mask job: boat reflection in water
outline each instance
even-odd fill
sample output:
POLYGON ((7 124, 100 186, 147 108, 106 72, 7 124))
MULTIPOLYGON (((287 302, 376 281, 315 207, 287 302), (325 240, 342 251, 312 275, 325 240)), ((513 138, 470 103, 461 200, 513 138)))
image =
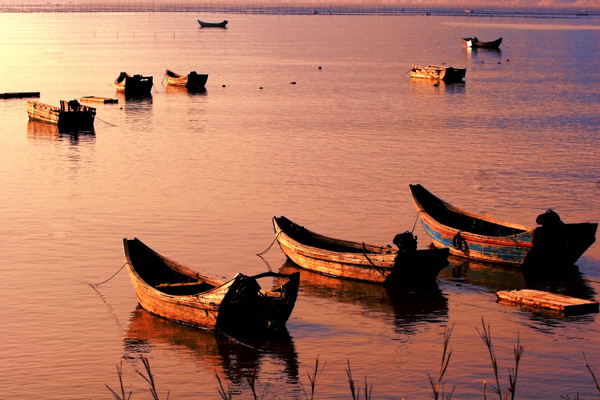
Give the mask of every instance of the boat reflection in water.
POLYGON ((80 140, 86 142, 95 142, 95 131, 67 132, 60 132, 57 125, 42 122, 33 120, 29 120, 27 124, 27 134, 28 138, 43 141, 67 141, 71 144, 75 145, 79 144, 80 140))
POLYGON ((165 93, 168 95, 181 95, 185 94, 190 95, 206 95, 207 91, 206 87, 193 87, 193 86, 189 88, 184 86, 179 86, 167 85, 165 88, 165 93))
POLYGON ((412 93, 420 95, 427 94, 464 94, 466 91, 466 86, 465 82, 459 82, 447 83, 439 79, 434 79, 430 80, 426 79, 411 79, 410 84, 410 89, 412 93))
POLYGON ((209 331, 178 323, 153 315, 145 310, 138 304, 131 316, 130 324, 126 332, 124 342, 124 358, 138 358, 151 353, 153 349, 160 347, 171 349, 175 352, 192 357, 198 363, 209 369, 214 370, 221 379, 227 379, 230 383, 230 388, 237 388, 247 383, 246 379, 256 371, 259 377, 262 363, 267 359, 272 359, 279 365, 283 365, 284 373, 289 383, 298 383, 299 379, 298 374, 299 364, 296 349, 292 339, 285 329, 275 336, 264 339, 231 338, 214 331, 209 331))
POLYGON ((547 291, 553 293, 590 300, 594 299, 595 293, 594 289, 590 286, 581 273, 576 267, 564 272, 558 269, 541 271, 536 269, 525 269, 521 270, 500 265, 449 257, 450 266, 441 271, 439 277, 448 281, 468 285, 472 285, 484 288, 492 292, 503 290, 533 289, 547 291))
POLYGON ((410 335, 418 334, 419 328, 423 323, 438 323, 448 319, 448 302, 437 285, 417 292, 365 282, 355 281, 328 276, 302 269, 290 260, 286 260, 279 272, 285 274, 300 272, 300 296, 306 296, 322 298, 363 307, 372 319, 378 314, 391 317, 395 332, 410 335))

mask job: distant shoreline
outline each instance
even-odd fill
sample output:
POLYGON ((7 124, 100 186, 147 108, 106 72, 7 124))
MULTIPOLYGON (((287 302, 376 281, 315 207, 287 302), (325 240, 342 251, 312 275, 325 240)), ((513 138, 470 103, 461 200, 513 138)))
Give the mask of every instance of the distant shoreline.
POLYGON ((146 4, 134 3, 77 3, 73 2, 63 3, 58 2, 54 3, 50 2, 43 3, 13 2, 9 4, 0 4, 0 13, 82 13, 111 12, 176 12, 234 14, 296 15, 370 15, 393 16, 412 16, 416 15, 431 16, 497 17, 501 17, 590 19, 600 18, 600 9, 535 8, 514 9, 496 8, 488 8, 466 9, 461 8, 371 7, 347 6, 325 7, 291 6, 210 6, 192 5, 185 3, 146 4))

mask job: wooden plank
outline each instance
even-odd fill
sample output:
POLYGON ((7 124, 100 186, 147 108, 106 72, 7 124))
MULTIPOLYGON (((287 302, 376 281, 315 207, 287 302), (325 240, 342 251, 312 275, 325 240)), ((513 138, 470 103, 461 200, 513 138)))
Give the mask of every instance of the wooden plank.
POLYGON ((85 102, 85 101, 90 102, 98 102, 107 104, 112 103, 118 103, 118 99, 109 98, 105 97, 91 96, 85 96, 80 98, 80 101, 85 102))
POLYGON ((537 309, 548 309, 561 311, 565 314, 579 314, 593 312, 599 312, 599 303, 592 301, 553 293, 537 290, 525 289, 523 290, 501 291, 497 292, 498 299, 502 301, 519 304, 537 309))
POLYGON ((38 99, 40 96, 40 92, 8 92, 6 93, 0 93, 0 98, 4 99, 17 98, 37 97, 38 99))

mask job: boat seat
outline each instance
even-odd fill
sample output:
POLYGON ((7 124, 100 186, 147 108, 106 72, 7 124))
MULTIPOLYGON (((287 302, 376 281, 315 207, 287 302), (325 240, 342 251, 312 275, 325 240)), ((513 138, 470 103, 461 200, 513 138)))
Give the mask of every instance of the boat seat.
POLYGON ((165 293, 173 295, 190 295, 194 294, 201 293, 214 288, 214 286, 206 283, 202 281, 196 281, 192 282, 166 283, 162 283, 155 286, 155 288, 165 293))

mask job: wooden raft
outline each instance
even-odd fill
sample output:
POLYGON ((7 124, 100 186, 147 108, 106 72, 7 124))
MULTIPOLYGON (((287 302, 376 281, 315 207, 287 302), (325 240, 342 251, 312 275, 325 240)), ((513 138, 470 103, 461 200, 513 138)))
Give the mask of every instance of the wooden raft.
POLYGON ((80 98, 80 101, 85 102, 85 101, 90 102, 97 102, 106 104, 117 103, 118 103, 118 99, 109 98, 105 97, 91 96, 85 96, 80 98))
POLYGON ((565 314, 581 314, 593 312, 599 312, 599 303, 593 301, 537 290, 525 289, 523 290, 499 291, 497 294, 499 300, 519 304, 537 309, 545 309, 558 310, 565 314))
POLYGON ((35 97, 39 98, 40 96, 40 92, 8 92, 6 93, 0 93, 0 98, 4 99, 19 98, 35 97))

